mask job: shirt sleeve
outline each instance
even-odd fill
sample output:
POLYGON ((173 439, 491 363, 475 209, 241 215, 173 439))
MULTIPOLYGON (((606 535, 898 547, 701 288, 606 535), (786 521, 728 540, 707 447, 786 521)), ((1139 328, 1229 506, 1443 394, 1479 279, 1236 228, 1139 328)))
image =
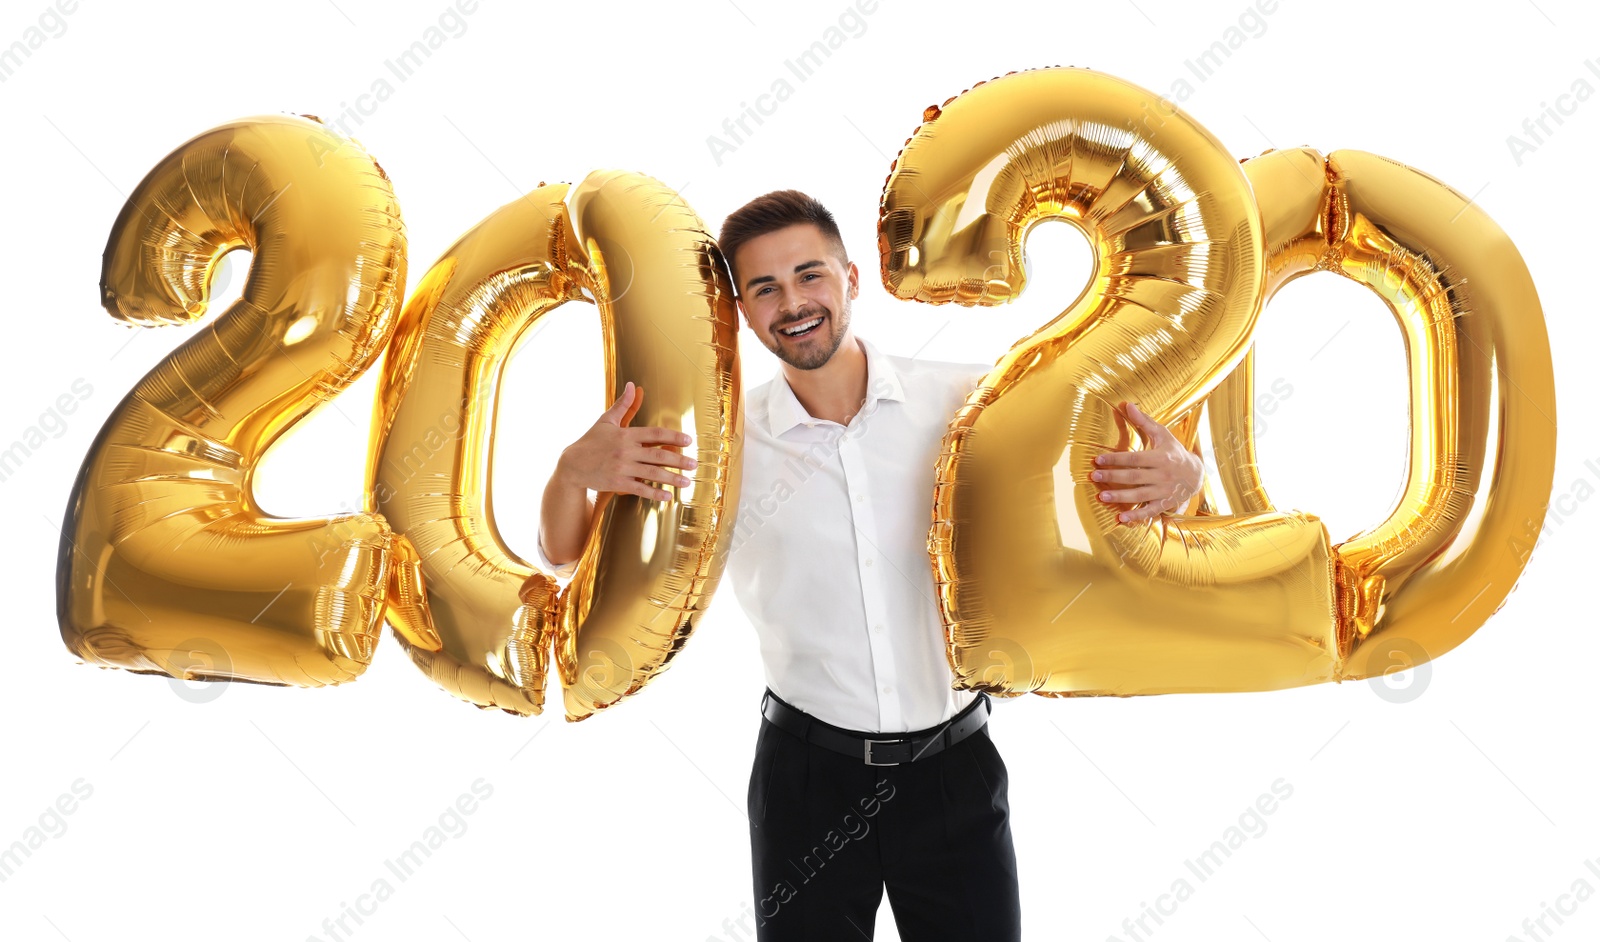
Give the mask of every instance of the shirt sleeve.
POLYGON ((536 563, 540 569, 558 579, 564 580, 568 579, 574 574, 578 561, 575 559, 558 567, 550 561, 543 548, 541 539, 537 535, 534 541, 535 559, 536 563))

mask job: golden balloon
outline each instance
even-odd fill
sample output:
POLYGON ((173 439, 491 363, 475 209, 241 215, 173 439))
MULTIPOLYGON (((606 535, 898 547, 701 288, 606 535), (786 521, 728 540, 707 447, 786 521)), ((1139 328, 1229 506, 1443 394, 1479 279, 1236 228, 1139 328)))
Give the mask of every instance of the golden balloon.
POLYGON ((997 306, 1024 290, 1023 243, 1032 226, 1062 219, 1087 235, 1096 259, 1090 283, 1074 305, 1015 345, 981 381, 948 426, 938 467, 928 542, 955 685, 999 694, 1118 695, 1281 688, 1325 679, 1338 640, 1331 553, 1325 529, 1315 517, 1291 512, 1164 518, 1122 527, 1090 478, 1095 454, 1118 447, 1117 403, 1129 399, 1163 424, 1191 411, 1244 355, 1258 314, 1264 274, 1263 228, 1249 182, 1222 144, 1181 110, 1160 118, 1159 96, 1117 78, 1083 69, 1045 69, 1004 75, 934 108, 898 156, 882 195, 879 234, 883 282, 898 298, 997 306))
POLYGON ((528 715, 542 711, 548 658, 550 617, 555 601, 554 585, 505 546, 494 524, 489 489, 498 394, 504 367, 532 324, 560 303, 582 297, 579 284, 571 278, 572 257, 581 257, 563 207, 566 185, 542 187, 500 208, 463 235, 422 278, 404 310, 381 375, 368 470, 366 509, 381 514, 399 535, 386 617, 416 665, 447 691, 477 705, 528 715))
POLYGON ((996 305, 1021 293, 1023 239, 1037 222, 1059 218, 1083 230, 1095 248, 1096 270, 1078 302, 1002 356, 949 425, 939 465, 929 546, 956 687, 1061 696, 1263 690, 1374 676, 1435 658, 1463 641, 1503 603, 1527 560, 1513 549, 1545 513, 1554 463, 1554 393, 1547 337, 1528 270, 1503 231, 1461 194, 1402 164, 1360 152, 1285 151, 1231 166, 1219 144, 1187 115, 1130 84, 1085 69, 1048 69, 1005 75, 931 110, 892 168, 880 209, 883 282, 897 296, 936 303, 996 305), (1275 509, 1262 486, 1253 446, 1250 338, 1260 307, 1287 281, 1317 269, 1339 272, 1379 292, 1402 325, 1410 363, 1412 431, 1407 487, 1387 520, 1333 547, 1317 517, 1275 509), (1208 488, 1190 515, 1119 528, 1086 479, 1093 453, 1116 447, 1113 405, 1131 399, 1192 443, 1197 405, 1205 405, 1226 505, 1208 488))
MULTIPOLYGON (((1424 173, 1386 158, 1358 151, 1319 152, 1302 148, 1263 154, 1243 164, 1264 212, 1269 247, 1266 301, 1287 282, 1314 271, 1333 271, 1368 287, 1384 300, 1404 335, 1409 374, 1410 444, 1405 487, 1388 517, 1334 547, 1342 629, 1335 679, 1365 678, 1423 663, 1458 646, 1494 613, 1513 589, 1528 559, 1516 546, 1546 513, 1554 473, 1556 412, 1551 355, 1539 300, 1526 264, 1505 232, 1465 196, 1424 173)), ((1229 435, 1239 447, 1217 448, 1218 475, 1234 513, 1272 510, 1255 458, 1250 427, 1252 358, 1247 358, 1206 401, 1213 441, 1229 435)))
POLYGON ((381 629, 391 534, 383 518, 367 513, 295 520, 267 515, 254 502, 250 480, 262 455, 284 432, 350 385, 378 356, 389 342, 404 292, 407 240, 389 179, 369 155, 312 119, 284 115, 243 119, 201 133, 165 157, 130 195, 110 234, 101 281, 103 304, 119 320, 147 326, 191 323, 205 316, 211 276, 224 254, 245 247, 253 256, 242 298, 159 363, 120 402, 94 441, 76 480, 64 522, 57 573, 58 619, 66 646, 88 663, 180 677, 316 686, 350 681, 367 668, 381 629))
MULTIPOLYGON (((1156 94, 1092 69, 1054 68, 1008 73, 927 110, 884 182, 878 229, 882 282, 898 298, 994 307, 1025 291, 1023 247, 1034 225, 1063 220, 1089 238, 1096 266, 1080 297, 1001 356, 949 423, 937 465, 927 545, 956 688, 1076 696, 1263 690, 1374 676, 1442 656, 1483 624, 1513 591, 1548 503, 1555 459, 1555 395, 1548 338, 1532 277, 1508 236, 1471 200, 1415 168, 1359 151, 1276 150, 1240 163, 1206 129, 1156 94), (1251 337, 1263 309, 1286 282, 1314 271, 1339 272, 1383 297, 1406 339, 1411 424, 1406 488, 1386 519, 1335 545, 1318 517, 1273 506, 1253 446, 1251 337), (1116 407, 1131 400, 1192 448, 1204 423, 1216 447, 1218 478, 1175 515, 1125 527, 1089 476, 1097 453, 1141 444, 1116 407)), ((243 298, 167 356, 118 405, 84 458, 65 517, 57 569, 58 620, 66 646, 88 663, 176 677, 315 686, 351 681, 367 668, 385 616, 415 663, 445 691, 481 707, 536 715, 553 668, 569 720, 581 720, 634 694, 671 663, 715 593, 731 545, 742 449, 738 316, 724 258, 701 220, 673 190, 642 174, 611 171, 538 189, 492 213, 449 248, 403 306, 407 242, 391 184, 373 158, 314 119, 284 115, 241 119, 198 135, 161 160, 122 207, 104 254, 102 302, 115 318, 148 326, 202 319, 218 260, 239 247, 253 254, 243 298), (506 364, 543 316, 575 299, 595 303, 604 342, 606 403, 629 381, 649 391, 635 421, 689 433, 698 465, 670 501, 600 493, 587 542, 566 588, 507 548, 495 525, 490 486, 498 397, 506 364), (254 502, 250 480, 264 452, 292 426, 349 386, 385 349, 362 513, 303 519, 271 517, 254 502)))
POLYGON ((444 689, 469 702, 521 714, 540 713, 552 647, 569 720, 580 720, 637 691, 666 666, 687 639, 720 580, 738 497, 740 442, 736 309, 721 259, 705 226, 677 194, 648 176, 597 171, 577 186, 546 185, 494 212, 455 243, 424 277, 405 309, 383 377, 369 476, 369 509, 381 512, 399 534, 388 616, 416 664, 444 689), (599 309, 610 398, 629 380, 650 391, 636 420, 692 434, 699 462, 691 484, 665 504, 632 495, 600 494, 590 538, 566 590, 508 549, 495 527, 489 485, 498 391, 505 364, 541 316, 588 293, 599 309))

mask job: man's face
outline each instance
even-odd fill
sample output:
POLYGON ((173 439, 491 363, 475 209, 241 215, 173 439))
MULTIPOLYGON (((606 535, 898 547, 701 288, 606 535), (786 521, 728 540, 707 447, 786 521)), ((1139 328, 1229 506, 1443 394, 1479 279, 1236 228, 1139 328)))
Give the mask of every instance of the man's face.
POLYGON ((858 270, 854 263, 846 262, 817 226, 804 222, 759 236, 743 244, 731 261, 741 308, 751 328, 765 346, 784 362, 803 370, 817 369, 829 360, 840 345, 850 322, 850 301, 858 295, 858 270))

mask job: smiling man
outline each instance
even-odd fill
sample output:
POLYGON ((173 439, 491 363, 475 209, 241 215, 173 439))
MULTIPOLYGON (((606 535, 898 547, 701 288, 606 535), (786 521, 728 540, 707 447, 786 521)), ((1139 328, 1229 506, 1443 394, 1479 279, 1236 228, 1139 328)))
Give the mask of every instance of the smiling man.
MULTIPOLYGON (((758 634, 768 687, 747 796, 759 940, 870 938, 885 889, 902 939, 1020 939, 1018 879, 1010 827, 1007 770, 987 731, 988 695, 953 688, 925 545, 935 464, 947 422, 988 369, 988 365, 936 362, 884 354, 851 330, 851 302, 859 295, 859 275, 830 212, 798 190, 761 195, 726 218, 719 237, 748 327, 781 362, 777 377, 747 392, 741 502, 726 575, 758 634)), ((540 558, 559 575, 570 574, 582 549, 593 507, 587 491, 612 491, 667 501, 696 462, 680 452, 689 437, 673 429, 629 427, 643 392, 631 384, 585 435, 564 451, 543 497, 540 558)), ((1160 424, 1126 403, 1126 415, 1155 445, 1097 456, 1103 500, 1128 505, 1119 518, 1131 524, 1181 507, 1201 486, 1202 461, 1160 424)))

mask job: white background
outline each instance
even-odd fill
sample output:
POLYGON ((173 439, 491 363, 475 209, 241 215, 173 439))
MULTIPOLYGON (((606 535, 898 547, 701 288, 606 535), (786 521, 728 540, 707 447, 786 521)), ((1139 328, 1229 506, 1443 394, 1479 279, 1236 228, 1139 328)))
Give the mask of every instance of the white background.
MULTIPOLYGON (((1129 939, 1122 925, 1184 876, 1196 891, 1144 939, 1506 939, 1534 917, 1581 881, 1600 889, 1593 766, 1593 536, 1600 455, 1594 420, 1593 173, 1600 101, 1587 99, 1518 161, 1506 140, 1581 79, 1600 89, 1596 9, 1577 0, 1458 7, 1393 2, 1279 3, 1206 80, 1186 66, 1249 10, 1245 2, 926 3, 885 0, 808 81, 783 66, 837 24, 846 2, 527 3, 488 0, 404 83, 384 66, 439 22, 445 1, 167 5, 86 1, 0 85, 4 207, 0 254, 9 317, 0 448, 21 439, 78 377, 93 391, 3 485, 8 638, 0 847, 18 839, 80 777, 93 792, 0 887, 0 934, 9 939, 328 939, 322 924, 387 876, 396 892, 345 939, 722 939, 752 903, 744 803, 763 679, 752 631, 726 587, 673 667, 635 699, 582 725, 535 717, 476 711, 432 686, 387 635, 360 681, 327 690, 192 684, 79 665, 59 641, 52 571, 70 485, 90 442, 121 396, 194 328, 129 329, 97 305, 100 254, 123 199, 163 155, 198 132, 243 115, 300 111, 333 119, 385 77, 394 93, 349 128, 393 178, 409 230, 411 286, 462 231, 534 185, 616 166, 648 172, 680 190, 712 227, 751 196, 797 186, 832 206, 863 273, 856 328, 891 353, 988 363, 1077 294, 1088 265, 1074 234, 1049 226, 1029 246, 1036 277, 1027 297, 1004 311, 922 307, 889 299, 876 278, 874 210, 889 163, 928 105, 1011 69, 1088 65, 1174 97, 1240 157, 1297 145, 1370 150, 1422 169, 1470 196, 1507 230, 1534 272, 1553 346, 1561 425, 1551 524, 1510 602, 1460 649, 1379 689, 1366 681, 1274 693, 998 703, 992 732, 1007 762, 1028 939, 1129 939), (384 868, 481 777, 494 794, 403 884, 384 868), (1294 792, 1207 881, 1185 867, 1281 777, 1294 792), (782 77, 795 93, 718 164, 706 139, 782 77)), ((1378 298, 1330 274, 1295 282, 1262 315, 1259 383, 1285 378, 1294 389, 1263 422, 1262 463, 1275 502, 1321 515, 1338 541, 1383 518, 1402 480, 1407 415, 1401 335, 1378 298)), ((512 361, 498 429, 495 504, 506 540, 531 557, 540 489, 558 453, 605 405, 594 308, 572 304, 512 361)), ((257 477, 264 506, 282 516, 317 516, 357 507, 376 369, 280 442, 257 477)), ((1570 896, 1554 938, 1595 938, 1600 902, 1570 896)), ((24 38, 45 0, 6 0, 0 45, 24 38)), ((775 360, 745 332, 747 387, 772 376, 775 360)), ((242 263, 219 300, 238 296, 242 263)), ((887 904, 878 937, 895 938, 887 904)))

